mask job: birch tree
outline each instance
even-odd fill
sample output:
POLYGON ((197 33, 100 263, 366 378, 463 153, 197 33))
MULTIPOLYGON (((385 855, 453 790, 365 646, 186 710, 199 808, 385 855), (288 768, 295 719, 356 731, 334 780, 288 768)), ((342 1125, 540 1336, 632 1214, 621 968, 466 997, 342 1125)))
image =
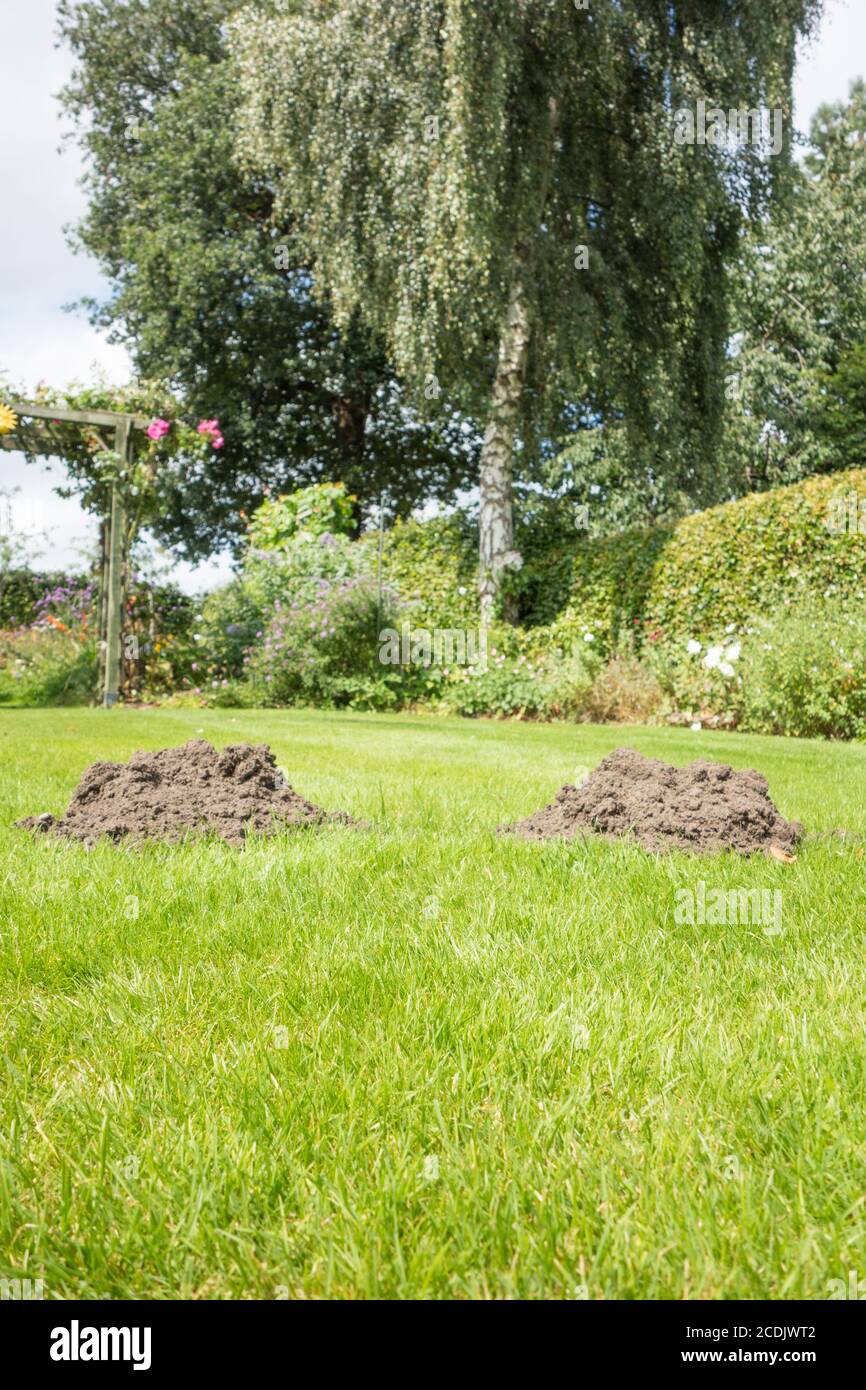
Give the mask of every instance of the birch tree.
POLYGON ((795 43, 820 9, 815 0, 399 0, 263 0, 242 10, 229 27, 241 95, 238 158, 271 182, 277 203, 294 208, 296 244, 341 324, 358 317, 386 347, 403 379, 431 403, 444 391, 483 425, 480 468, 480 599, 483 621, 490 621, 505 574, 521 562, 513 547, 512 480, 527 421, 570 396, 586 407, 620 414, 634 430, 653 431, 648 405, 667 381, 678 402, 664 428, 703 432, 714 427, 723 403, 726 274, 744 217, 757 214, 771 195, 787 162, 787 134, 775 159, 757 145, 694 134, 684 141, 677 110, 777 109, 788 114, 795 43))

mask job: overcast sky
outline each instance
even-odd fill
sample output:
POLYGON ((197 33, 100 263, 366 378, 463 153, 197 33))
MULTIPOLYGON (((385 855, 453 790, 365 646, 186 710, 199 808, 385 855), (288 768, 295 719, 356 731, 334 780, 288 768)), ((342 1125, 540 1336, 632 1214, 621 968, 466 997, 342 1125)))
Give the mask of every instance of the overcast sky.
MULTIPOLYGON (((55 96, 69 74, 70 56, 54 47, 54 0, 0 0, 3 44, 0 60, 0 295, 0 380, 5 372, 14 386, 30 391, 43 379, 57 386, 88 379, 98 367, 119 384, 127 375, 126 354, 93 330, 80 313, 64 313, 63 306, 90 294, 98 297, 106 289, 94 264, 86 257, 72 255, 64 242, 63 227, 81 216, 80 163, 74 146, 58 152, 62 128, 55 96)), ((0 489, 17 489, 12 512, 17 529, 50 533, 48 544, 32 542, 33 558, 54 568, 80 563, 83 551, 92 541, 95 523, 71 500, 59 499, 52 490, 63 477, 62 465, 26 464, 20 455, 0 451, 0 489)), ((866 5, 863 0, 826 0, 825 15, 819 34, 801 53, 795 81, 795 113, 798 126, 805 130, 817 105, 845 97, 850 80, 866 72, 866 5)), ((198 567, 178 566, 174 576, 189 590, 209 585, 229 572, 224 561, 198 567)))

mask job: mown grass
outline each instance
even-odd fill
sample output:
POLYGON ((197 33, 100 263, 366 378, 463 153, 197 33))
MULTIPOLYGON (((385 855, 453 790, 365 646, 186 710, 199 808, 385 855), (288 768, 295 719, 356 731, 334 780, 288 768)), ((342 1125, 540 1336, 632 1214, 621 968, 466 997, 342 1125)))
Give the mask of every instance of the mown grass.
POLYGON ((249 711, 20 711, 0 715, 0 997, 4 1034, 0 1137, 0 1275, 43 1279, 47 1298, 201 1298, 360 1297, 827 1298, 829 1280, 865 1272, 866 1077, 862 834, 866 828, 866 748, 674 731, 434 721, 426 718, 249 711), (212 843, 135 851, 34 841, 10 824, 23 813, 61 810, 87 763, 195 738, 270 743, 299 792, 370 821, 369 830, 290 834, 237 852, 212 843), (764 770, 779 808, 819 832, 846 825, 859 840, 817 839, 789 866, 765 859, 652 857, 636 848, 599 842, 542 846, 494 838, 496 823, 534 810, 581 766, 623 743, 679 763, 701 754, 764 770), (715 887, 782 888, 782 932, 772 936, 759 925, 677 925, 674 892, 701 879, 715 887))

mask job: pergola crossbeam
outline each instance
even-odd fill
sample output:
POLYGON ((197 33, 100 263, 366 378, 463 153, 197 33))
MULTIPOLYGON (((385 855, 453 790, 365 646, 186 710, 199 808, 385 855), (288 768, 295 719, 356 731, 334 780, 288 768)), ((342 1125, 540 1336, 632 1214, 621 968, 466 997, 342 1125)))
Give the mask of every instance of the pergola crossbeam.
POLYGON ((51 421, 117 428, 121 421, 129 421, 134 428, 144 429, 150 423, 146 417, 130 414, 97 410, 87 411, 75 411, 23 401, 9 401, 8 405, 19 416, 51 421))

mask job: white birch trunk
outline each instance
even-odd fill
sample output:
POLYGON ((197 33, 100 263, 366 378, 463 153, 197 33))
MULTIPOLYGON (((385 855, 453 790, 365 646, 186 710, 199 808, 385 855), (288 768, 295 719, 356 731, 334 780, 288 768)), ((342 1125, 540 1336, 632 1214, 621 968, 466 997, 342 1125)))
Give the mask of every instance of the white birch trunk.
MULTIPOLYGON (((519 567, 521 559, 513 549, 512 478, 513 472, 513 438, 523 390, 531 328, 524 292, 522 272, 517 267, 500 340, 497 365, 492 389, 490 414, 482 448, 480 468, 480 610, 482 626, 490 626, 504 570, 519 567)), ((504 615, 507 621, 515 621, 514 604, 508 604, 504 615)))

